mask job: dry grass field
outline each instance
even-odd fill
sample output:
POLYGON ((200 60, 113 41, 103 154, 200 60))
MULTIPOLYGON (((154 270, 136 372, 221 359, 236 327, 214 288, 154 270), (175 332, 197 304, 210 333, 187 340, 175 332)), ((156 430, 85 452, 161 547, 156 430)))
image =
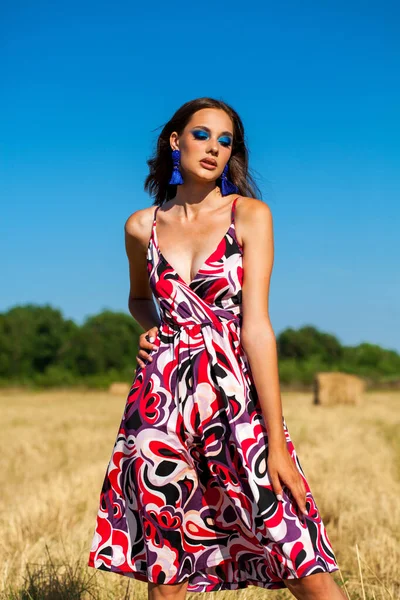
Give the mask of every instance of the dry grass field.
MULTIPOLYGON (((126 400, 104 392, 49 391, 37 393, 1 391, 0 408, 2 418, 0 464, 1 489, 0 534, 0 597, 6 599, 47 600, 91 598, 104 599, 147 599, 147 584, 85 567, 93 534, 101 486, 126 400)), ((368 392, 362 406, 341 405, 326 407, 312 405, 311 395, 302 393, 282 393, 285 418, 296 449, 330 537, 340 568, 333 576, 345 589, 349 598, 375 600, 400 598, 400 392, 368 392)), ((188 594, 188 598, 253 600, 257 598, 288 599, 293 597, 285 590, 273 591, 251 586, 238 592, 188 594)))

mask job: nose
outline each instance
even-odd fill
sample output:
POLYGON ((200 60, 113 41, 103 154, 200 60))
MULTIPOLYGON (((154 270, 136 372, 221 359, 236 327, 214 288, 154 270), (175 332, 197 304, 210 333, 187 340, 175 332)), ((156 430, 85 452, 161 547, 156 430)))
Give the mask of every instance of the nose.
POLYGON ((208 151, 209 151, 214 155, 218 155, 219 151, 218 143, 216 138, 212 137, 211 136, 209 140, 208 151))

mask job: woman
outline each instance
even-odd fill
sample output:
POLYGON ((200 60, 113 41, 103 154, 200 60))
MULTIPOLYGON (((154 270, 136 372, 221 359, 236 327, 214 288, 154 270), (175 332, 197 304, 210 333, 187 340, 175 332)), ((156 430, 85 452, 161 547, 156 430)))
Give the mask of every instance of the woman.
POLYGON ((273 261, 272 217, 268 206, 255 197, 255 185, 248 173, 248 157, 241 118, 227 103, 209 98, 201 98, 183 104, 164 127, 158 139, 156 155, 148 161, 150 171, 144 186, 155 198, 155 206, 136 211, 125 221, 126 247, 130 269, 129 311, 147 332, 141 335, 137 368, 101 492, 97 523, 88 565, 148 582, 149 600, 164 598, 184 599, 187 591, 200 592, 243 588, 254 584, 268 589, 289 588, 296 598, 333 600, 345 598, 329 573, 339 569, 326 531, 283 418, 279 386, 276 343, 268 312, 268 293, 273 261), (159 307, 161 320, 153 300, 153 293, 159 307))

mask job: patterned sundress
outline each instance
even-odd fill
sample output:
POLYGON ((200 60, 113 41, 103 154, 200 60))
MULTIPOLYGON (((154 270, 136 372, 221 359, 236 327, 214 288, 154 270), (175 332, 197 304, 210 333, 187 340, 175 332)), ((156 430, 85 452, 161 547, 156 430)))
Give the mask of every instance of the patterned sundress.
POLYGON ((88 566, 150 582, 172 584, 189 579, 187 592, 205 592, 240 589, 252 585, 270 589, 285 588, 283 580, 339 570, 328 535, 297 455, 284 418, 282 424, 289 453, 306 486, 308 516, 299 511, 289 488, 283 485, 283 503, 277 500, 267 472, 268 437, 249 363, 240 343, 243 269, 243 250, 235 233, 235 199, 232 204, 230 227, 216 248, 189 283, 185 282, 161 253, 158 245, 156 225, 157 206, 147 251, 147 266, 150 285, 160 310, 161 323, 151 353, 153 360, 137 366, 101 491, 96 526, 88 566))

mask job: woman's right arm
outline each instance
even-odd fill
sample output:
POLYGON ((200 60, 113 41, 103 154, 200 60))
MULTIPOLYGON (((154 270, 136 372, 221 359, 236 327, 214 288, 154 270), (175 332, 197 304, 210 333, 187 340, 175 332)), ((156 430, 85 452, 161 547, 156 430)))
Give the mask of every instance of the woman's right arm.
MULTIPOLYGON (((130 313, 146 332, 141 335, 140 344, 141 348, 147 347, 150 351, 153 347, 153 344, 142 339, 148 332, 151 328, 158 328, 160 324, 160 319, 153 298, 148 276, 146 254, 148 244, 151 233, 151 228, 153 220, 153 208, 139 209, 129 217, 125 224, 125 247, 129 265, 129 277, 130 285, 128 301, 128 308, 130 313)), ((143 359, 147 359, 146 353, 139 352, 143 359)))

